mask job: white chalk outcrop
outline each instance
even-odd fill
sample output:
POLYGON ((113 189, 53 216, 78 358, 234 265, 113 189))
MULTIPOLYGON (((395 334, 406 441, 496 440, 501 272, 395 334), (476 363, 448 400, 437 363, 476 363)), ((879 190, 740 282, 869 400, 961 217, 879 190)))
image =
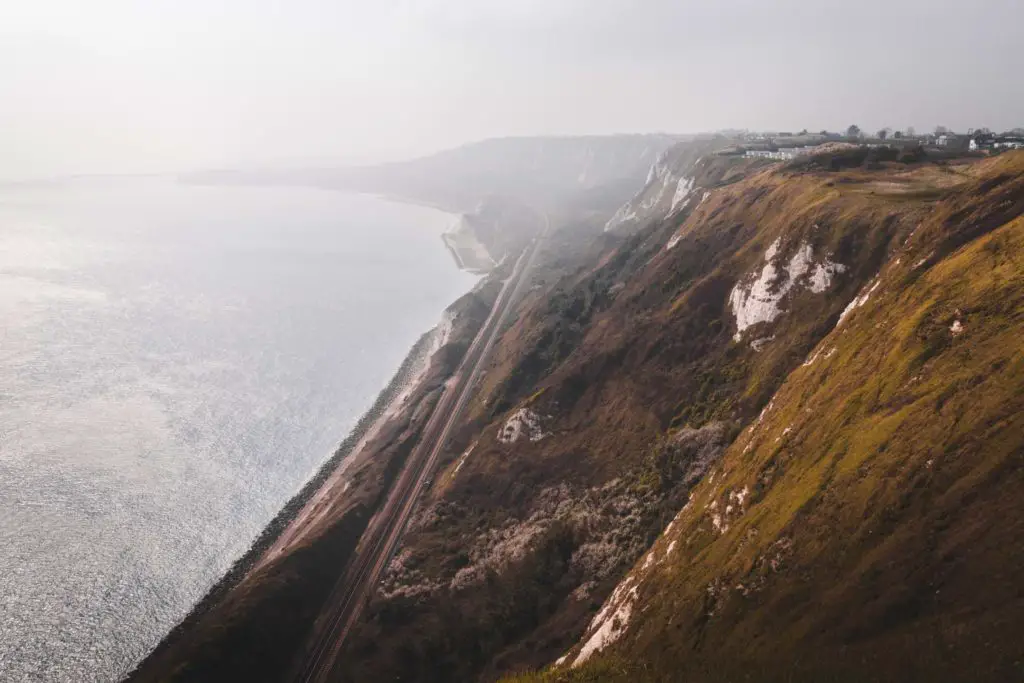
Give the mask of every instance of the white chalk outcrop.
POLYGON ((881 283, 877 278, 872 285, 853 299, 841 313, 837 325, 841 324, 843 321, 851 312, 867 303, 870 297, 881 283))
POLYGON ((541 441, 546 435, 541 428, 541 419, 539 415, 527 408, 520 408, 509 417, 499 432, 497 438, 500 443, 514 443, 525 436, 532 442, 541 441))
POLYGON ((592 656, 620 638, 628 626, 637 594, 636 579, 632 576, 628 576, 625 580, 619 584, 589 625, 585 635, 586 639, 578 655, 573 662, 572 667, 580 666, 592 656))
POLYGON ((678 180, 675 192, 673 196, 672 203, 669 211, 669 215, 673 214, 682 207, 684 203, 692 193, 695 182, 693 178, 684 176, 678 180))
POLYGON ((612 231, 654 217, 657 213, 656 209, 667 201, 669 197, 675 197, 680 179, 675 176, 668 162, 669 156, 668 152, 661 156, 649 171, 645 184, 641 191, 619 209, 605 225, 605 231, 612 231))
POLYGON ((748 274, 735 285, 729 296, 729 305, 735 316, 737 329, 733 339, 739 342, 745 330, 759 323, 775 321, 783 312, 782 302, 790 292, 799 287, 804 287, 815 293, 823 293, 831 286, 834 276, 847 270, 844 265, 833 262, 827 258, 815 263, 813 247, 803 242, 786 262, 778 264, 781 239, 775 239, 764 255, 764 265, 759 272, 748 274))
POLYGON ((650 169, 644 187, 615 213, 605 226, 605 231, 626 231, 640 226, 648 221, 670 217, 685 208, 698 193, 696 175, 702 149, 692 144, 684 143, 664 152, 650 169))

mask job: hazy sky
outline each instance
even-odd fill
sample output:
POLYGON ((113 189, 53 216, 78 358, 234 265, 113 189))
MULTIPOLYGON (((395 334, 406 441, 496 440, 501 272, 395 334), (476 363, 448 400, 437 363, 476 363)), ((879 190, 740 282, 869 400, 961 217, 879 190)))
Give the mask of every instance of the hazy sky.
POLYGON ((840 128, 853 122, 872 130, 882 126, 1014 127, 1024 125, 1024 0, 420 0, 8 0, 0 4, 0 178, 82 172, 174 170, 221 165, 400 158, 484 137, 519 134, 657 131, 690 132, 723 128, 840 128))

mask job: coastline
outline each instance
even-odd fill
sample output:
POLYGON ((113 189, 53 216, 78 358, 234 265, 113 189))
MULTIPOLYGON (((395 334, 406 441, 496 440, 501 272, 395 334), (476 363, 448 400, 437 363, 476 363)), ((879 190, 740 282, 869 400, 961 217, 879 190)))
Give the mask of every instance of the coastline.
POLYGON ((424 199, 418 199, 389 193, 371 192, 364 192, 360 194, 366 194, 385 201, 433 209, 457 218, 463 216, 468 212, 465 209, 446 206, 441 203, 431 201, 424 199))
MULTIPOLYGON (((285 502, 247 548, 214 583, 210 585, 177 623, 147 649, 123 672, 121 680, 131 681, 140 676, 148 681, 144 672, 154 659, 161 657, 187 639, 190 632, 220 606, 237 588, 246 586, 249 581, 260 582, 264 572, 276 572, 277 560, 286 557, 310 535, 315 535, 330 511, 322 503, 348 489, 347 473, 352 465, 360 469, 374 454, 374 439, 394 421, 412 418, 420 402, 425 384, 436 373, 435 366, 444 367, 446 355, 434 355, 452 340, 453 328, 466 310, 463 303, 467 297, 478 295, 488 278, 482 277, 444 309, 437 324, 422 334, 413 344, 391 378, 344 438, 294 495, 285 502)), ((463 214, 437 204, 384 194, 353 191, 341 188, 319 187, 324 190, 366 195, 379 200, 434 210, 447 215, 452 222, 463 214)), ((443 238, 450 227, 441 232, 442 241, 460 270, 466 270, 443 238)))
POLYGON ((409 407, 408 402, 419 388, 430 367, 434 355, 450 338, 454 316, 447 308, 437 325, 419 338, 405 358, 394 376, 337 451, 319 470, 300 492, 303 498, 300 502, 297 495, 289 504, 290 513, 261 550, 250 569, 254 571, 270 564, 298 542, 321 521, 328 510, 318 508, 330 494, 348 490, 348 482, 343 478, 349 467, 357 462, 362 452, 388 422, 409 407))
POLYGON ((398 471, 431 410, 471 340, 490 313, 502 282, 494 277, 485 277, 446 308, 438 324, 418 339, 391 380, 334 453, 276 515, 250 547, 171 630, 125 672, 123 680, 138 683, 159 683, 168 679, 167 672, 182 666, 195 674, 221 671, 226 650, 251 680, 265 680, 269 667, 283 676, 295 649, 302 646, 305 631, 314 621, 336 578, 336 568, 348 563, 383 494, 398 471), (250 647, 266 647, 268 638, 281 647, 279 656, 257 668, 249 668, 244 655, 237 662, 233 656, 250 647), (229 636, 222 628, 227 622, 235 624, 229 636), (284 631, 263 628, 267 622, 284 631))
POLYGON ((268 553, 316 495, 330 478, 344 472, 346 463, 373 437, 376 430, 386 421, 400 412, 406 399, 413 393, 429 369, 431 357, 445 342, 452 326, 445 323, 450 314, 447 308, 440 323, 423 334, 413 345, 387 385, 380 391, 375 400, 337 447, 331 457, 324 461, 309 480, 285 503, 250 546, 189 610, 183 618, 137 660, 124 674, 123 680, 129 680, 141 666, 160 650, 175 641, 253 571, 265 566, 268 553))
MULTIPOLYGON (((416 386, 429 366, 430 357, 437 349, 435 342, 441 331, 442 322, 426 332, 414 343, 391 379, 380 392, 375 400, 337 447, 333 455, 322 464, 314 474, 267 525, 246 553, 234 565, 242 564, 243 560, 250 560, 239 578, 259 565, 260 556, 271 548, 285 530, 330 477, 344 470, 350 459, 371 437, 384 420, 398 412, 404 399, 416 386)), ((234 567, 224 577, 234 572, 234 567)))

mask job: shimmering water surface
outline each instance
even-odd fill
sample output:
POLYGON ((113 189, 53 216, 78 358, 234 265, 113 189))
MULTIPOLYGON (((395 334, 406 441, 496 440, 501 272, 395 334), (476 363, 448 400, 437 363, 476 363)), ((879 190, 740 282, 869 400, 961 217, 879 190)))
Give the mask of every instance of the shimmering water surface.
POLYGON ((437 322, 444 307, 471 286, 476 279, 456 270, 438 235, 451 219, 443 213, 369 198, 315 190, 190 187, 163 180, 89 181, 46 187, 0 188, 0 681, 115 681, 179 620, 328 456, 385 384, 417 338, 437 322))

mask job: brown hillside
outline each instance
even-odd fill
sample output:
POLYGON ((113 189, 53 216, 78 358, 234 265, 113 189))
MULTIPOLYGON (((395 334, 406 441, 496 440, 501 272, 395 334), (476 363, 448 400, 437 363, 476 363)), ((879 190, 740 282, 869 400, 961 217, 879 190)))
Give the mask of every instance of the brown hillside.
MULTIPOLYGON (((928 183, 937 200, 909 237, 890 244, 853 310, 793 369, 762 415, 743 431, 654 546, 625 579, 604 612, 554 672, 521 680, 994 681, 1019 680, 1024 673, 1024 527, 1016 515, 1024 490, 1024 344, 1024 153, 955 170, 964 180, 939 185, 930 179, 951 177, 945 169, 925 168, 901 180, 928 183)), ((865 174, 850 187, 884 205, 914 200, 865 174)))
MULTIPOLYGON (((741 429, 750 424, 788 378, 800 375, 804 361, 833 330, 843 310, 890 263, 928 259, 898 287, 909 288, 920 274, 1020 213, 1021 154, 970 166, 876 163, 841 172, 775 166, 763 171, 742 160, 719 158, 698 168, 698 185, 714 189, 673 220, 654 224, 608 249, 599 260, 548 288, 537 290, 503 340, 503 352, 482 384, 481 398, 448 467, 440 476, 364 625, 348 645, 349 680, 489 680, 502 671, 551 661, 574 644, 618 578, 684 504, 689 491, 741 429), (752 323, 737 336, 736 295, 752 323), (772 301, 773 320, 765 321, 760 298, 772 301), (520 437, 502 442, 498 435, 519 425, 520 437)), ((706 579, 687 592, 670 582, 649 593, 650 611, 664 605, 663 628, 635 646, 651 658, 680 622, 671 616, 685 599, 705 604, 706 579)), ((665 647, 664 667, 712 636, 703 626, 681 647, 665 647)), ((736 639, 710 658, 746 652, 736 639)), ((825 517, 811 525, 826 541, 832 534, 825 517)), ((775 652, 777 643, 768 637, 764 651, 775 652)), ((868 308, 850 315, 851 327, 868 308)), ((851 386, 863 385, 871 376, 859 376, 851 386)))
MULTIPOLYGON (((640 191, 659 198, 632 232, 598 234, 608 216, 594 210, 553 216, 556 228, 459 428, 370 606, 344 644, 338 681, 491 681, 532 668, 521 681, 856 681, 1013 680, 1022 676, 1024 530, 1014 513, 1022 496, 1024 339, 1024 152, 954 163, 863 148, 839 151, 786 165, 685 149, 656 185, 640 191), (679 186, 693 190, 677 204, 679 186)), ((325 511, 269 560, 263 555, 215 593, 137 671, 133 680, 280 680, 303 648, 312 621, 422 426, 424 414, 465 347, 456 343, 439 356, 416 397, 365 448, 345 480, 311 501, 325 511)), ((477 300, 455 336, 465 344, 488 307, 477 300)))

